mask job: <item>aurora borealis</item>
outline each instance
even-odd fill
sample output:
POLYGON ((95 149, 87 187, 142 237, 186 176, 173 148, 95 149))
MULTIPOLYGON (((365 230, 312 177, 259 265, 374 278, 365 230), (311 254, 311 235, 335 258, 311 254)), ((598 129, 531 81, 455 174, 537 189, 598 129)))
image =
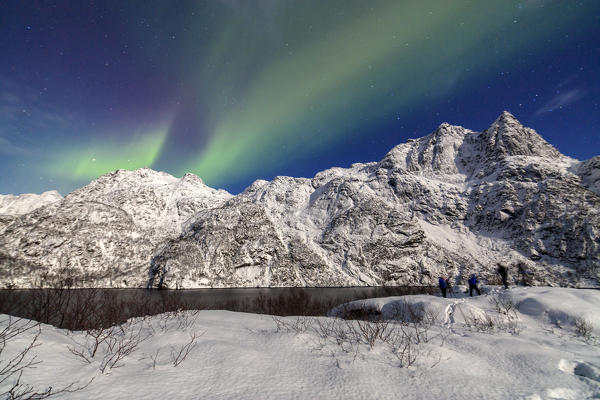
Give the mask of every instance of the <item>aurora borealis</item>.
POLYGON ((0 193, 22 193, 58 189, 63 195, 110 170, 146 166, 180 176, 189 171, 201 176, 207 184, 237 193, 256 179, 271 179, 274 175, 311 176, 321 169, 380 159, 391 147, 411 137, 425 136, 443 121, 483 130, 502 110, 509 110, 527 126, 532 126, 563 153, 583 160, 600 153, 600 2, 522 1, 235 1, 112 1, 24 2, 14 0, 0 4, 0 169, 0 193))

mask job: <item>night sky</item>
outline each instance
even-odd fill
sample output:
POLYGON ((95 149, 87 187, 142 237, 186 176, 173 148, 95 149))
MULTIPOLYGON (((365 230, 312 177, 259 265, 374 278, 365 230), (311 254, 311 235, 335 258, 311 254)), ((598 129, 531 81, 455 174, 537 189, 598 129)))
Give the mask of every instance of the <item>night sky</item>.
POLYGON ((396 144, 431 133, 443 121, 477 130, 485 129, 504 109, 512 112, 522 123, 535 129, 564 154, 584 160, 600 153, 600 1, 501 0, 495 1, 336 1, 213 0, 209 1, 42 1, 4 0, 0 4, 0 193, 39 192, 56 189, 64 195, 107 172, 120 168, 133 169, 146 166, 180 176, 189 171, 201 176, 208 185, 238 193, 256 179, 271 179, 277 175, 312 177, 316 172, 334 166, 348 166, 354 162, 378 161, 396 144))

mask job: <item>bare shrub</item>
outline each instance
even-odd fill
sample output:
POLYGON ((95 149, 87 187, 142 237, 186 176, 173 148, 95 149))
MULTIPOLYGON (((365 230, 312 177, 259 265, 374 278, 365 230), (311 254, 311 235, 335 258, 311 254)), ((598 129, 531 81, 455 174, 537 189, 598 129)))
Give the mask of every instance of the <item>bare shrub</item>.
POLYGON ((41 331, 39 323, 19 319, 15 319, 9 316, 8 318, 2 321, 2 325, 7 324, 0 332, 0 385, 12 378, 17 377, 10 390, 2 394, 17 393, 24 391, 30 391, 28 387, 20 383, 20 379, 23 371, 28 368, 32 368, 41 362, 37 361, 37 357, 30 354, 31 350, 39 345, 38 340, 41 331), (28 333, 33 335, 28 345, 27 345, 15 355, 11 357, 2 357, 8 343, 17 337, 28 333))
POLYGON ((199 316, 199 310, 187 311, 178 310, 172 313, 176 321, 176 330, 186 330, 195 324, 199 316))
POLYGON ((287 318, 272 316, 272 318, 275 323, 277 332, 283 331, 288 332, 292 332, 298 334, 306 332, 313 324, 313 318, 307 317, 298 316, 292 319, 291 318, 287 318))
MULTIPOLYGON (((116 290, 109 292, 105 289, 94 288, 78 289, 67 287, 54 287, 33 289, 24 291, 0 290, 0 312, 35 320, 69 330, 85 330, 111 326, 123 323, 133 316, 145 316, 190 309, 192 305, 192 301, 186 301, 182 291, 173 290, 153 291, 140 290, 136 291, 123 291, 116 290)), ((202 307, 194 306, 196 310, 202 307)))
POLYGON ((379 319, 375 321, 356 320, 356 327, 358 328, 353 330, 357 339, 365 342, 372 349, 378 341, 385 343, 395 334, 395 327, 391 325, 389 320, 379 319))
POLYGON ((341 310, 340 314, 352 319, 339 319, 335 318, 315 319, 312 329, 318 335, 322 349, 326 341, 331 341, 339 346, 345 353, 354 353, 354 359, 358 354, 361 347, 366 346, 371 349, 381 345, 387 346, 402 368, 414 365, 425 349, 420 345, 431 340, 429 331, 437 319, 435 312, 426 309, 421 305, 416 306, 409 303, 398 303, 392 306, 392 319, 384 319, 380 311, 371 309, 363 310, 341 310), (355 319, 361 314, 364 319, 355 319))
POLYGON ((512 317, 516 317, 519 305, 515 303, 513 299, 507 295, 503 294, 497 294, 489 296, 489 300, 492 305, 497 313, 512 317))
POLYGON ((176 367, 182 363, 186 359, 189 354, 197 345, 197 339, 206 332, 199 333, 195 332, 190 335, 190 341, 183 345, 177 348, 175 347, 171 347, 171 352, 170 354, 171 358, 171 362, 174 367, 176 367))
POLYGON ((68 350, 79 359, 89 363, 91 363, 97 352, 100 347, 105 344, 109 337, 114 334, 114 327, 106 328, 90 329, 86 331, 85 341, 85 345, 81 344, 77 346, 67 346, 68 350))
POLYGON ((489 333, 494 331, 496 326, 496 322, 492 315, 484 311, 480 313, 475 313, 471 311, 466 314, 461 310, 461 313, 463 317, 465 327, 474 330, 478 332, 484 332, 489 333))
POLYGON ((149 355, 145 354, 144 355, 139 361, 142 361, 147 359, 151 361, 152 368, 155 369, 158 362, 158 357, 161 349, 159 347, 154 353, 149 355))
POLYGON ((104 296, 101 290, 96 288, 84 289, 79 289, 55 287, 51 288, 34 289, 26 291, 23 296, 13 296, 18 304, 12 306, 11 314, 16 313, 22 316, 65 329, 74 330, 81 330, 93 328, 99 326, 109 326, 126 321, 125 312, 127 308, 116 296, 104 296))
MULTIPOLYGON (((439 319, 438 313, 432 309, 426 307, 422 304, 415 304, 403 301, 403 302, 394 303, 391 307, 391 312, 392 318, 396 321, 397 331, 386 342, 392 353, 398 361, 400 367, 409 367, 415 364, 417 360, 426 351, 421 345, 424 343, 428 343, 435 337, 439 337, 442 345, 443 345, 449 333, 442 331, 432 337, 431 332, 432 328, 439 319)), ((439 361, 430 367, 435 366, 439 361)))
POLYGON ((102 373, 110 369, 119 367, 122 360, 131 354, 138 348, 139 344, 146 340, 152 334, 144 334, 143 328, 144 328, 143 322, 139 322, 139 327, 134 326, 135 323, 131 321, 121 325, 105 328, 99 328, 86 330, 82 339, 73 339, 75 343, 73 346, 67 346, 70 352, 78 359, 82 360, 87 363, 92 363, 92 360, 99 359, 99 368, 102 373))
POLYGON ((403 368, 411 366, 416 362, 420 354, 420 350, 418 346, 418 342, 416 342, 410 332, 402 330, 394 332, 396 333, 391 336, 387 342, 387 344, 392 354, 395 356, 399 363, 399 367, 403 368))
POLYGON ((591 342, 594 337, 594 330, 593 325, 589 321, 582 317, 577 317, 574 322, 576 335, 580 337, 588 343, 591 342))
POLYGON ((37 389, 31 385, 22 382, 22 375, 25 369, 33 368, 40 363, 36 355, 30 354, 31 350, 39 345, 38 340, 41 333, 40 323, 29 320, 25 320, 18 318, 9 317, 0 322, 0 326, 5 326, 0 332, 0 384, 9 383, 9 387, 0 392, 0 397, 13 400, 16 399, 44 399, 59 394, 66 393, 70 393, 82 390, 90 384, 92 380, 82 386, 76 386, 72 383, 62 388, 55 389, 50 386, 45 389, 37 389), (17 338, 28 334, 32 336, 28 344, 13 356, 4 357, 3 353, 9 343, 17 338))
MULTIPOLYGON (((198 319, 200 310, 182 311, 184 310, 175 310, 177 311, 168 312, 161 314, 158 318, 158 325, 159 329, 163 332, 168 332, 172 327, 176 330, 186 330, 194 325, 198 319)), ((155 328, 150 328, 153 330, 155 328)))
POLYGON ((339 325, 338 321, 340 320, 333 318, 315 318, 313 328, 315 332, 319 337, 323 339, 327 339, 335 336, 339 328, 338 325, 339 325))
POLYGON ((391 318, 397 321, 405 332, 406 334, 410 330, 411 334, 418 343, 422 342, 426 343, 430 341, 429 333, 432 327, 439 319, 439 315, 431 309, 425 308, 423 304, 415 304, 403 301, 391 304, 391 318))
POLYGON ((507 309, 505 308, 500 313, 492 314, 486 311, 482 311, 479 313, 470 312, 466 314, 461 310, 464 321, 465 327, 469 329, 484 333, 492 333, 496 331, 501 331, 510 333, 517 336, 521 331, 522 327, 519 322, 516 310, 511 308, 507 309))
POLYGON ((314 323, 311 328, 317 335, 321 349, 325 346, 327 342, 331 341, 341 348, 341 350, 346 353, 354 353, 354 357, 356 358, 358 351, 359 344, 358 336, 356 329, 353 325, 352 321, 349 321, 336 318, 316 318, 312 320, 314 323))
POLYGON ((432 325, 430 317, 426 319, 407 321, 394 321, 381 319, 373 321, 346 321, 349 333, 349 337, 353 339, 355 343, 359 343, 367 344, 371 350, 377 345, 386 345, 398 362, 398 367, 405 368, 414 365, 425 350, 421 345, 429 341, 429 331, 432 325))
POLYGON ((493 306, 498 316, 496 319, 496 327, 500 330, 510 333, 517 336, 521 331, 522 327, 519 322, 519 318, 518 314, 519 304, 514 302, 512 298, 506 294, 502 293, 489 296, 489 300, 493 306))

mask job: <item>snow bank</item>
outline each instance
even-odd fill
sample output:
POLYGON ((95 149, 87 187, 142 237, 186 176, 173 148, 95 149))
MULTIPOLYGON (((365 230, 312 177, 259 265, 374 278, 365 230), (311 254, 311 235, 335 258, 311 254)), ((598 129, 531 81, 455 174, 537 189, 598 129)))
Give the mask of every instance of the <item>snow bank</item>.
MULTIPOLYGON (((135 349, 113 368, 100 372, 104 352, 87 363, 68 350, 85 343, 86 332, 69 332, 41 325, 40 346, 31 350, 42 364, 24 371, 22 381, 41 389, 51 386, 58 389, 74 382, 78 385, 93 381, 80 391, 60 395, 65 399, 175 398, 180 399, 438 399, 587 399, 600 397, 600 352, 597 338, 591 337, 586 340, 576 334, 569 322, 583 316, 591 320, 596 329, 600 292, 557 288, 516 288, 506 291, 492 287, 486 296, 445 298, 422 295, 365 300, 348 304, 354 310, 366 309, 389 317, 397 304, 438 314, 438 320, 430 329, 427 339, 412 348, 417 360, 409 367, 401 368, 389 342, 378 341, 371 347, 363 344, 347 347, 337 344, 335 334, 326 332, 332 327, 356 327, 358 322, 325 317, 309 319, 299 317, 273 318, 269 316, 219 311, 180 312, 130 320, 115 332, 126 337, 138 334, 143 338, 135 349), (465 326, 458 309, 497 315, 494 299, 500 297, 520 306, 516 314, 522 329, 518 335, 502 330, 483 332, 465 326), (193 345, 187 357, 176 367, 172 359, 189 342, 193 345), (561 316, 560 326, 548 318, 549 314, 561 316)), ((5 361, 25 346, 32 337, 24 335, 10 342, 0 358, 5 361)), ((5 326, 7 317, 1 315, 0 330, 5 326)), ((0 393, 8 387, 6 382, 0 385, 0 393)))

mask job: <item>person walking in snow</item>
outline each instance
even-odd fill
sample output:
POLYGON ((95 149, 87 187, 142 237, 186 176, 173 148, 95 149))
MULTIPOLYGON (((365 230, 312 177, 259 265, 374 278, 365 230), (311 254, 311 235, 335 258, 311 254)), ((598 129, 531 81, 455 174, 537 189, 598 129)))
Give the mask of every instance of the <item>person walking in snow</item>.
POLYGON ((443 277, 440 277, 439 280, 439 286, 443 297, 446 298, 446 292, 448 284, 447 280, 443 277))
POLYGON ((507 275, 507 269, 504 265, 500 264, 498 264, 498 270, 497 270, 500 275, 502 279, 502 282, 506 290, 507 288, 508 290, 507 275))
POLYGON ((477 285, 479 283, 475 274, 472 274, 468 281, 469 285, 469 293, 472 298, 473 294, 473 290, 476 290, 478 295, 481 295, 481 293, 477 285))

